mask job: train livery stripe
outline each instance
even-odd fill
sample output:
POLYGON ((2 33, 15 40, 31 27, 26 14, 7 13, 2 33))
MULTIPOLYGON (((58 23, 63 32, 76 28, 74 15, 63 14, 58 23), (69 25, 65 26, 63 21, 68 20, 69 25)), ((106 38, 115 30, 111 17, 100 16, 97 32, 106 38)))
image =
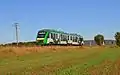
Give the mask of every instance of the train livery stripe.
POLYGON ((49 36, 48 33, 49 35, 48 31, 45 36, 44 43, 45 44, 47 44, 47 39, 48 41, 47 37, 49 36))

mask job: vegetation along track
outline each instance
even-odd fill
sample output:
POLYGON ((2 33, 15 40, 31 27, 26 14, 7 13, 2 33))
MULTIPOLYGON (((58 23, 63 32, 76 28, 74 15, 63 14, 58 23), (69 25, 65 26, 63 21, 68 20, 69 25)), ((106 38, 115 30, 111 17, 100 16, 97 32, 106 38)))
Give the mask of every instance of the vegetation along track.
MULTIPOLYGON (((64 48, 58 47, 52 47, 44 49, 46 48, 44 47, 39 48, 35 47, 37 48, 30 47, 32 48, 27 48, 27 51, 34 49, 36 49, 40 50, 40 53, 39 51, 35 52, 32 51, 31 53, 26 55, 26 54, 15 56, 13 55, 9 57, 0 57, 0 74, 3 75, 7 74, 18 75, 53 75, 82 75, 80 74, 89 75, 87 74, 95 75, 92 73, 96 73, 96 68, 98 68, 100 67, 96 65, 102 65, 100 64, 106 60, 110 60, 113 65, 114 61, 120 57, 120 53, 119 48, 96 48, 98 47, 92 48, 82 48, 82 49, 79 47, 62 47, 64 48), (47 51, 45 52, 41 52, 41 51, 45 50, 47 51), (53 48, 56 50, 54 52, 53 48)), ((103 69, 97 70, 101 71, 96 74, 100 75, 101 72, 105 72, 101 70, 103 69)), ((13 49, 17 49, 21 50, 25 48, 19 49, 19 48, 15 48, 13 49)), ((111 70, 111 68, 107 69, 110 70, 111 70)), ((0 51, 3 52, 4 50, 0 51)), ((22 51, 26 52, 25 50, 22 51)), ((106 63, 105 65, 107 65, 106 63)), ((103 73, 102 75, 104 75, 103 73)))

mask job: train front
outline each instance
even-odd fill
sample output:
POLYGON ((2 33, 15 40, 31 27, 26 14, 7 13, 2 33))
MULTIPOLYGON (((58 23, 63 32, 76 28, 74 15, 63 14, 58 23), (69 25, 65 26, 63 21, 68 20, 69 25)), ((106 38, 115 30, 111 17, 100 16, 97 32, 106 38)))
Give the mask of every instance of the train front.
POLYGON ((37 36, 36 40, 38 45, 43 45, 47 44, 47 37, 46 39, 47 35, 48 37, 47 32, 43 31, 39 31, 37 35, 37 36))

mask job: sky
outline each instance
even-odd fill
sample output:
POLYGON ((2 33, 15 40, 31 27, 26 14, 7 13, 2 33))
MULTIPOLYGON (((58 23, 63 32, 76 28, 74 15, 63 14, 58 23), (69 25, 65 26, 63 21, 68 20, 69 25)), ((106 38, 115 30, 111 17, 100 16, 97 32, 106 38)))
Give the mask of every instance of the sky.
POLYGON ((56 29, 71 33, 77 33, 83 36, 85 40, 89 39, 93 39, 96 34, 103 34, 106 40, 107 39, 114 39, 115 32, 120 31, 120 0, 0 0, 0 35, 1 35, 0 39, 0 43, 4 43, 11 42, 15 41, 15 30, 14 23, 19 23, 19 40, 22 41, 26 41, 35 40, 38 30, 42 29, 43 28, 47 28, 56 29))

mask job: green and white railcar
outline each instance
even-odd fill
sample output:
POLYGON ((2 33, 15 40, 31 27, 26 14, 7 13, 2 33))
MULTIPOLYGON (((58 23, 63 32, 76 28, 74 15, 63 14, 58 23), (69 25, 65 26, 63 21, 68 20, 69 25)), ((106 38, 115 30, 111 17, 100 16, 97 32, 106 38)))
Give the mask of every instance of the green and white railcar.
POLYGON ((71 45, 69 44, 74 45, 83 45, 84 44, 83 41, 83 37, 79 35, 75 34, 71 34, 60 31, 49 29, 43 29, 39 31, 38 30, 37 38, 36 39, 38 44, 41 45, 57 44, 59 45, 60 44, 66 44, 66 45, 68 44, 71 45))

